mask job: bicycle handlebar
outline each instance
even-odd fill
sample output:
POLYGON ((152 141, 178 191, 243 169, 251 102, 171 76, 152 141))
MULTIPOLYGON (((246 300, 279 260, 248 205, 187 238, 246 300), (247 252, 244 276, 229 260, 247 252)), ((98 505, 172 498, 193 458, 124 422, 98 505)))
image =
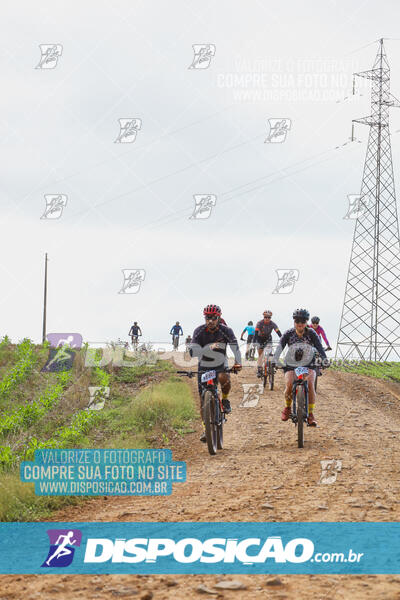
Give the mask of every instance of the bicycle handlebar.
MULTIPOLYGON (((197 374, 202 374, 206 372, 207 371, 177 371, 176 374, 180 375, 184 375, 190 378, 197 374)), ((235 369, 237 368, 228 368, 223 370, 221 372, 238 374, 237 373, 239 372, 235 369)))

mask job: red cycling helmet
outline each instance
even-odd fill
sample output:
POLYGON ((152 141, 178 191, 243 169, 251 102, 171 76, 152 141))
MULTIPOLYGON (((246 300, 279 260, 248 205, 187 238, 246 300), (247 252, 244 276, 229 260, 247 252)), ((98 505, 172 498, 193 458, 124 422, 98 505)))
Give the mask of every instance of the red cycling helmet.
POLYGON ((204 308, 203 313, 205 315, 215 315, 220 316, 222 313, 221 308, 217 305, 213 304, 209 304, 204 308))

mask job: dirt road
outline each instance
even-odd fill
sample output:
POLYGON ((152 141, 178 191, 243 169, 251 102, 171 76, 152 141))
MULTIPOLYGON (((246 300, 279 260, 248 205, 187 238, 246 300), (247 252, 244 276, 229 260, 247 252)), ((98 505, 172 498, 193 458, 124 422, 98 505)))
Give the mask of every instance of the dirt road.
MULTIPOLYGON (((381 382, 362 376, 327 371, 320 380, 316 408, 317 428, 305 428, 306 441, 304 450, 297 449, 294 424, 281 422, 280 414, 283 403, 283 376, 279 371, 274 392, 265 390, 256 408, 239 408, 243 396, 242 383, 257 383, 253 369, 245 368, 233 381, 231 400, 233 411, 225 428, 225 448, 214 457, 209 456, 205 445, 198 441, 200 431, 187 435, 174 446, 173 459, 187 461, 187 483, 174 485, 172 497, 98 498, 82 506, 69 508, 53 516, 55 521, 400 521, 399 473, 400 455, 400 385, 381 382), (342 468, 333 484, 320 484, 321 460, 342 460, 342 468)), ((19 576, 1 576, 0 581, 0 600, 19 598, 67 599, 125 597, 181 600, 194 597, 251 599, 268 598, 336 599, 341 598, 400 599, 400 576, 262 576, 75 576, 19 576), (212 589, 217 581, 240 581, 245 589, 232 590, 212 589), (196 592, 201 584, 219 596, 196 592)))

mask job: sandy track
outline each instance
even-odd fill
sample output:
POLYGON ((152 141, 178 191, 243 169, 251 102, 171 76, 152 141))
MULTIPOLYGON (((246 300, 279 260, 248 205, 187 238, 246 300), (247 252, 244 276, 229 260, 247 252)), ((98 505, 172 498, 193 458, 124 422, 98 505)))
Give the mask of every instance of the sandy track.
MULTIPOLYGON (((232 376, 233 386, 231 397, 233 412, 224 431, 224 449, 214 457, 209 456, 206 447, 198 441, 199 433, 187 435, 174 446, 173 459, 187 461, 188 478, 186 484, 175 484, 172 496, 96 499, 78 507, 70 507, 55 515, 53 521, 400 521, 400 486, 398 468, 400 457, 400 418, 397 410, 400 403, 400 385, 383 383, 361 376, 327 371, 320 380, 316 411, 319 428, 305 428, 305 449, 297 449, 294 424, 280 422, 280 414, 283 403, 283 378, 280 371, 277 376, 276 389, 272 392, 266 390, 255 408, 238 408, 242 398, 242 383, 256 383, 254 369, 245 368, 238 376, 232 376), (342 460, 342 469, 333 485, 320 485, 321 461, 325 459, 342 460)), ((79 598, 142 597, 179 600, 192 597, 218 597, 207 594, 197 594, 195 590, 201 584, 211 588, 217 581, 231 579, 240 580, 247 589, 231 591, 218 591, 219 597, 232 598, 291 598, 297 597, 318 599, 355 598, 400 598, 400 576, 282 576, 276 585, 268 585, 269 576, 71 576, 36 577, 4 576, 0 577, 1 599, 10 598, 79 598)))

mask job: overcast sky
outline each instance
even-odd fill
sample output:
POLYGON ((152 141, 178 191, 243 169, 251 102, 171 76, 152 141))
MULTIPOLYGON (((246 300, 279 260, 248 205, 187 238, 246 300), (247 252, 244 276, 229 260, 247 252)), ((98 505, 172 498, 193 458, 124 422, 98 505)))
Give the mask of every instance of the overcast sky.
MULTIPOLYGON (((345 220, 348 194, 359 193, 369 127, 356 125, 356 141, 348 144, 352 119, 370 114, 369 82, 358 78, 355 96, 351 96, 352 72, 371 69, 378 47, 377 38, 397 36, 400 8, 396 1, 325 1, 282 2, 252 1, 88 1, 78 3, 41 1, 2 3, 1 186, 1 335, 7 334, 15 341, 26 336, 41 341, 44 252, 49 253, 48 332, 80 332, 85 340, 97 341, 126 338, 131 323, 137 319, 147 340, 168 341, 170 326, 179 319, 186 335, 202 322, 202 307, 208 303, 220 303, 226 320, 238 336, 249 319, 256 321, 267 307, 282 330, 291 326, 291 310, 300 306, 319 316, 333 346, 337 338, 355 220, 345 220), (216 195, 216 202, 208 219, 190 219, 196 194, 216 195), (116 143, 120 118, 141 119, 141 126, 133 143, 116 143), (66 194, 67 203, 59 219, 43 219, 46 194, 66 194), (121 293, 124 269, 145 269, 145 278, 138 293, 121 293), (214 44, 215 52, 207 69, 191 68, 194 44, 214 44), (278 269, 298 269, 299 277, 291 294, 275 293, 278 269), (290 119, 290 128, 283 143, 268 143, 268 119, 290 119), (54 69, 37 68, 41 58, 40 43, 63 46, 54 69)), ((385 41, 392 76, 391 91, 400 97, 400 40, 385 41)), ((395 179, 397 183, 400 161, 400 112, 392 108, 391 125, 395 179)))

